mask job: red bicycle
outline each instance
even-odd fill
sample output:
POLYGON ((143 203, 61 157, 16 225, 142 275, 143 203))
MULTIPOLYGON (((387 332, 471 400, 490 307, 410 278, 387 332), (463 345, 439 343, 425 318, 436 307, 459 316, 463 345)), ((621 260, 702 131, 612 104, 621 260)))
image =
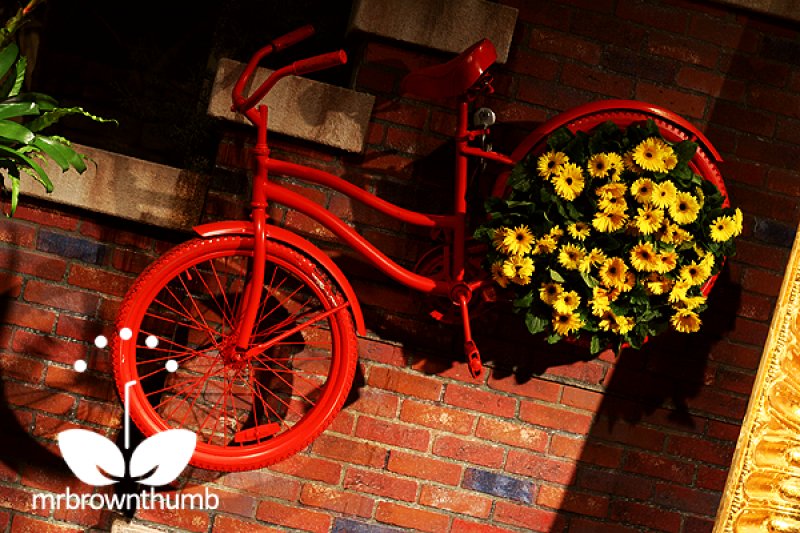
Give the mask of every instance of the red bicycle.
MULTIPOLYGON (((347 62, 343 51, 319 55, 276 70, 248 98, 242 93, 261 59, 310 36, 314 30, 307 26, 274 40, 254 55, 233 88, 233 107, 257 126, 256 165, 251 202, 251 219, 217 222, 195 227, 199 236, 172 249, 142 272, 123 301, 117 324, 133 333, 127 340, 115 337, 112 348, 115 377, 121 392, 130 380, 130 416, 146 436, 172 428, 186 428, 199 435, 192 465, 222 471, 253 469, 275 463, 304 448, 329 425, 349 394, 357 362, 357 334, 366 331, 358 299, 344 273, 316 245, 285 229, 267 223, 267 204, 271 200, 313 218, 394 280, 413 289, 449 300, 464 331, 464 350, 473 376, 481 374, 482 364, 470 330, 470 300, 489 285, 486 275, 473 276, 466 267, 469 253, 466 229, 468 159, 479 158, 511 167, 530 153, 542 152, 547 135, 562 126, 585 132, 610 119, 621 125, 652 118, 668 141, 693 140, 701 146, 692 162, 693 170, 724 189, 716 164, 721 158, 705 137, 689 123, 664 109, 634 101, 615 100, 588 104, 544 122, 509 157, 477 143, 488 136, 495 116, 488 108, 477 111, 478 125, 469 125, 470 106, 477 96, 492 92, 489 69, 497 57, 492 43, 483 39, 449 62, 410 73, 402 83, 403 92, 425 98, 457 98, 454 210, 449 215, 425 214, 401 208, 325 171, 271 158, 267 140, 268 108, 258 104, 282 77, 330 68, 347 62), (328 187, 398 220, 443 232, 446 244, 425 255, 422 268, 412 271, 400 266, 326 209, 268 179, 275 173, 328 187)), ((493 194, 504 195, 506 176, 500 176, 493 194)))

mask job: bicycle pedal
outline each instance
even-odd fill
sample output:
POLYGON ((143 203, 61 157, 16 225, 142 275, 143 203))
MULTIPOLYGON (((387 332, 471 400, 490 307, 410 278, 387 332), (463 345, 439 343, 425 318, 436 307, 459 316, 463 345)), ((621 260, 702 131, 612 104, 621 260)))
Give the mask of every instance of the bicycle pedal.
POLYGON ((473 378, 477 378, 481 376, 483 370, 483 366, 479 352, 474 341, 471 340, 464 343, 464 348, 470 373, 473 378))
POLYGON ((241 443, 257 440, 270 437, 274 435, 280 431, 280 425, 276 423, 268 423, 235 433, 234 438, 234 442, 241 443))

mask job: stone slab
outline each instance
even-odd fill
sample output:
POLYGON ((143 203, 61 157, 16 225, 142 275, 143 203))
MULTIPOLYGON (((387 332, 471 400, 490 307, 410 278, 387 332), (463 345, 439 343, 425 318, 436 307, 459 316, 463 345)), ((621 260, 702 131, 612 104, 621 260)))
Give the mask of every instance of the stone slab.
POLYGON ((139 524, 126 522, 120 519, 113 521, 110 533, 164 533, 164 530, 156 529, 139 524))
POLYGON ((515 8, 483 0, 356 0, 349 29, 360 31, 448 52, 459 53, 483 38, 489 38, 497 49, 498 63, 503 63, 507 60, 518 12, 515 8))
MULTIPOLYGON (((269 130, 290 136, 357 153, 362 151, 375 98, 371 95, 295 76, 291 76, 281 80, 263 101, 269 108, 269 130)), ((231 91, 245 64, 225 58, 219 61, 208 110, 211 116, 243 123, 250 123, 242 115, 231 111, 231 91)), ((245 91, 246 96, 262 83, 272 71, 260 67, 255 73, 245 91)))
POLYGON ((756 11, 770 15, 795 21, 800 21, 800 3, 796 0, 719 0, 723 3, 738 7, 756 11))
POLYGON ((87 169, 82 175, 71 169, 64 173, 53 163, 45 164, 45 170, 55 186, 53 193, 47 194, 41 184, 26 176, 21 181, 21 190, 23 194, 157 226, 175 229, 187 230, 199 222, 208 186, 208 176, 91 147, 74 144, 76 151, 88 157, 87 169))

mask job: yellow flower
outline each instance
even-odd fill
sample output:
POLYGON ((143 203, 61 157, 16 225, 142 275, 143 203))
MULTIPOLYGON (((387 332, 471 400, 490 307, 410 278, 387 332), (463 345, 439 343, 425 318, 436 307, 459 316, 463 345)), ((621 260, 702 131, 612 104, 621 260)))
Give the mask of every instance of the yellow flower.
POLYGON ((553 303, 553 307, 557 312, 565 314, 573 312, 580 305, 581 299, 575 291, 563 291, 556 299, 553 303))
POLYGON ((689 224, 695 221, 700 210, 700 206, 696 198, 688 192, 677 192, 673 203, 669 205, 669 212, 673 220, 677 223, 682 225, 689 224))
POLYGON ((633 161, 644 170, 656 172, 663 172, 667 169, 664 164, 664 152, 665 144, 659 139, 652 137, 643 141, 633 149, 633 161))
POLYGON ((701 321, 698 315, 690 309, 680 309, 669 319, 672 326, 676 331, 684 333, 689 333, 698 331, 701 325, 701 321))
POLYGON ((592 221, 592 224, 594 228, 601 232, 606 233, 617 231, 625 225, 627 218, 624 214, 616 213, 610 213, 599 211, 595 215, 592 221))
POLYGON ((539 175, 544 178, 549 178, 557 172, 558 168, 570 161, 567 155, 561 152, 550 151, 549 153, 543 154, 538 158, 537 167, 539 175))
POLYGON ((732 218, 734 222, 735 227, 734 231, 733 236, 739 236, 743 229, 743 218, 742 211, 737 207, 732 218))
POLYGON ((562 246, 558 256, 558 262, 563 266, 569 270, 574 270, 578 269, 580 262, 585 257, 585 250, 578 246, 571 244, 566 244, 562 246))
POLYGON ((676 235, 676 231, 679 229, 677 225, 673 224, 667 219, 663 220, 663 225, 658 235, 659 240, 667 244, 677 244, 676 235))
POLYGON ((607 154, 602 153, 592 155, 588 161, 587 168, 589 175, 596 178, 603 178, 607 177, 611 169, 611 163, 607 154))
POLYGON ((567 231, 571 237, 577 240, 582 241, 588 237, 590 233, 590 226, 584 222, 575 222, 577 223, 571 224, 567 227, 567 231))
POLYGON ((598 248, 593 248, 590 252, 585 255, 579 266, 579 270, 582 272, 587 273, 589 272, 592 266, 597 266, 605 262, 607 258, 603 251, 598 248))
POLYGON ((549 235, 545 235, 537 241, 535 246, 532 251, 532 254, 536 255, 539 254, 547 254, 551 253, 555 250, 557 246, 557 242, 553 237, 549 235))
POLYGON ((507 227, 502 227, 494 230, 492 238, 492 242, 496 250, 502 253, 507 255, 510 253, 504 242, 507 234, 510 234, 514 231, 507 227))
POLYGON ((657 207, 662 208, 668 208, 675 200, 677 190, 672 181, 668 180, 654 185, 653 194, 650 201, 657 207))
POLYGON ((632 318, 624 316, 615 316, 615 326, 616 324, 615 332, 622 335, 626 334, 632 330, 635 325, 635 320, 632 318))
POLYGON ((674 244, 680 244, 686 242, 691 242, 693 239, 693 234, 679 227, 675 226, 672 231, 673 231, 673 240, 674 244))
POLYGON ((562 336, 566 336, 575 331, 579 330, 583 325, 583 323, 579 316, 573 313, 559 313, 555 312, 553 316, 552 324, 555 332, 562 336))
POLYGON ((591 311, 593 315, 600 317, 606 312, 610 310, 610 299, 607 292, 604 288, 598 286, 593 289, 593 297, 590 301, 591 311))
POLYGON ((560 284, 553 282, 548 283, 543 283, 539 291, 539 297, 545 304, 549 305, 553 305, 557 298, 562 294, 563 290, 562 286, 560 284))
POLYGON ((664 220, 664 214, 663 210, 653 207, 649 205, 645 205, 637 210, 638 214, 634 218, 633 222, 636 228, 644 235, 648 235, 654 233, 661 227, 664 220))
POLYGON ((687 297, 679 301, 677 305, 686 309, 693 310, 702 305, 706 304, 706 297, 702 295, 697 295, 699 296, 687 297))
POLYGON ((637 202, 644 204, 650 201, 654 188, 654 183, 649 178, 638 178, 631 186, 631 193, 637 202))
POLYGON ((737 225, 733 218, 728 216, 720 216, 715 219, 710 226, 710 235, 712 239, 717 242, 728 241, 737 231, 737 225))
POLYGON ((552 181, 556 192, 559 196, 569 201, 573 200, 582 192, 585 183, 582 171, 580 167, 571 163, 566 163, 559 168, 552 181))
POLYGON ((687 292, 691 286, 688 282, 684 280, 679 281, 675 282, 670 291, 668 299, 669 303, 677 303, 687 297, 687 292))
POLYGON ((624 168, 624 164, 621 156, 615 152, 612 152, 605 154, 607 156, 609 168, 609 177, 614 181, 618 181, 624 168))
POLYGON ((634 288, 637 280, 636 275, 632 271, 628 271, 625 277, 625 281, 621 288, 621 292, 628 292, 634 288))
POLYGON ((624 183, 618 182, 612 182, 599 187, 596 190, 596 195, 599 197, 608 196, 623 197, 627 189, 624 183))
POLYGON ((677 265, 677 252, 664 252, 658 255, 658 263, 656 269, 657 272, 661 274, 667 273, 673 270, 677 265))
POLYGON ((672 287, 672 281, 658 274, 654 273, 650 275, 645 283, 645 287, 648 292, 654 295, 660 295, 668 293, 672 287))
POLYGON ((665 145, 662 152, 662 158, 663 164, 665 171, 669 171, 675 168, 678 162, 678 159, 671 146, 665 145))
POLYGON ((628 151, 623 157, 623 164, 626 169, 632 172, 639 174, 643 173, 645 171, 635 163, 632 151, 628 151))
POLYGON ((515 255, 511 257, 503 262, 503 274, 515 284, 526 285, 530 282, 530 277, 534 270, 534 265, 532 259, 528 257, 515 255))
POLYGON ((609 213, 616 213, 623 214, 627 208, 627 204, 623 196, 614 196, 609 194, 605 194, 598 200, 598 208, 604 212, 609 213))
POLYGON ((607 287, 622 289, 626 283, 627 277, 627 267, 622 259, 618 257, 613 257, 606 260, 601 267, 598 274, 602 283, 607 287))
POLYGON ((504 275, 503 261, 499 261, 491 264, 491 269, 492 279, 499 285, 503 288, 507 288, 510 279, 504 275))
POLYGON ((641 243, 641 242, 633 247, 630 252, 630 261, 633 268, 639 271, 651 272, 656 270, 659 263, 658 255, 655 251, 650 243, 641 243))
POLYGON ((564 234, 564 230, 559 227, 561 226, 558 225, 554 225, 550 230, 548 234, 551 237, 556 241, 558 241, 564 234))
POLYGON ((602 330, 607 331, 611 331, 617 327, 616 317, 612 311, 608 310, 600 316, 599 326, 602 330))
POLYGON ((680 268, 680 276, 681 280, 686 282, 693 286, 698 285, 706 281, 710 274, 710 270, 702 262, 699 264, 692 262, 680 268))
POLYGON ((503 243, 508 251, 509 254, 520 255, 530 252, 535 239, 527 225, 521 225, 514 228, 513 230, 509 229, 506 232, 503 243))

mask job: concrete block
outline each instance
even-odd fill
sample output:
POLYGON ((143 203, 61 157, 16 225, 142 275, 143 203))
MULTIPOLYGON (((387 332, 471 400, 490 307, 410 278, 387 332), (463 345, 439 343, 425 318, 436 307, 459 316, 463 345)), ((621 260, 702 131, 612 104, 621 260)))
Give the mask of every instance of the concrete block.
POLYGON ((515 8, 483 0, 355 0, 350 29, 364 32, 444 51, 459 53, 481 39, 489 38, 497 49, 499 63, 506 63, 518 12, 515 8))
MULTIPOLYGON (((291 76, 280 81, 263 101, 269 108, 269 130, 290 136, 353 152, 360 152, 363 147, 375 98, 371 95, 299 77, 291 76)), ((244 67, 243 63, 223 58, 219 63, 208 109, 211 116, 244 123, 250 123, 242 115, 231 111, 231 91, 244 67)), ((260 67, 255 73, 244 93, 249 94, 264 81, 271 71, 260 67)))
POLYGON ((167 228, 187 230, 199 222, 207 190, 208 176, 99 149, 75 144, 74 149, 89 158, 87 170, 81 175, 73 170, 64 173, 52 162, 44 168, 54 185, 54 192, 48 195, 39 183, 27 177, 21 180, 21 189, 23 194, 114 216, 167 228))

